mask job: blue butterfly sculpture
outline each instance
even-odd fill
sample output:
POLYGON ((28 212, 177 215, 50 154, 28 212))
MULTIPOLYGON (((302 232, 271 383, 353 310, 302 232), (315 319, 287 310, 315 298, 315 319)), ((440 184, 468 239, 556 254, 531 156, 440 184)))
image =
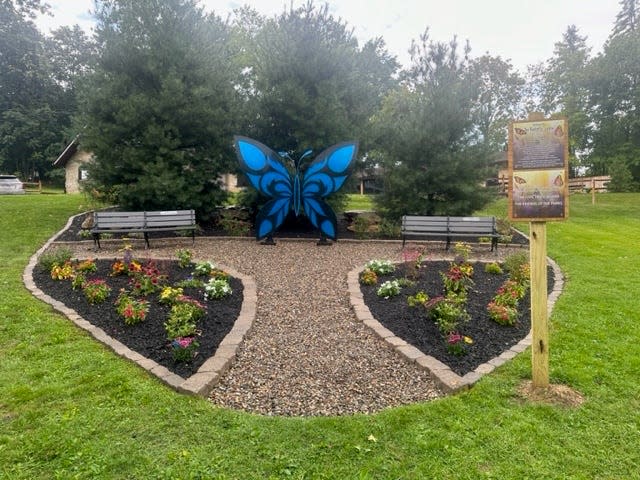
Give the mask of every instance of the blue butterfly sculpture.
POLYGON ((291 174, 282 162, 282 158, 289 155, 277 153, 258 141, 242 136, 234 136, 234 143, 240 167, 253 187, 263 194, 271 198, 262 208, 256 217, 256 236, 258 240, 272 236, 273 232, 283 223, 291 208, 297 216, 302 209, 314 226, 320 230, 322 236, 335 240, 337 236, 337 223, 335 214, 331 208, 323 199, 341 188, 351 171, 358 147, 357 142, 342 142, 328 148, 320 153, 311 163, 304 173, 300 172, 301 161, 312 154, 310 150, 306 152, 294 163, 295 171, 291 174))

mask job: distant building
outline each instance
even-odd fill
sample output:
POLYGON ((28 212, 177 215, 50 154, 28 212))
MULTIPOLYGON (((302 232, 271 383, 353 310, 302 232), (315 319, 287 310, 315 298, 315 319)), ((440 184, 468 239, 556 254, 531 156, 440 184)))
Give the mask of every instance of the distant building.
MULTIPOLYGON (((80 135, 77 135, 67 146, 57 159, 53 163, 53 167, 63 167, 65 170, 65 193, 80 193, 82 182, 88 178, 88 171, 87 167, 93 156, 91 152, 85 151, 79 148, 79 139, 80 135)), ((228 173, 220 175, 219 180, 224 190, 231 192, 237 192, 243 189, 238 183, 238 179, 236 175, 228 173)))
POLYGON ((65 193, 79 193, 81 190, 81 182, 87 179, 87 166, 92 157, 92 153, 79 149, 79 134, 67 146, 57 159, 53 163, 53 167, 63 167, 65 170, 65 193))

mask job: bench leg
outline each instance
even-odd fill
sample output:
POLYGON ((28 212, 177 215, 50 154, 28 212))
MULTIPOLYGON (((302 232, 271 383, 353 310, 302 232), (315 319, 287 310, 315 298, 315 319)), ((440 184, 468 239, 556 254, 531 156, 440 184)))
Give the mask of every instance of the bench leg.
POLYGON ((93 233, 94 246, 94 250, 96 251, 101 248, 100 241, 100 234, 98 233, 93 233))
POLYGON ((148 232, 143 232, 145 243, 145 248, 148 249, 150 248, 150 245, 148 236, 148 232))

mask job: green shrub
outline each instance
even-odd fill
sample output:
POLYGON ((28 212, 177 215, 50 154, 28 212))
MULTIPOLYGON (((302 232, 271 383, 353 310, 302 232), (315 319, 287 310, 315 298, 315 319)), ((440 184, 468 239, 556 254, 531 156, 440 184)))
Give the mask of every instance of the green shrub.
POLYGON ((441 296, 432 299, 427 302, 425 306, 427 308, 429 318, 435 321, 440 331, 444 334, 448 334, 457 331, 460 324, 469 320, 469 315, 464 307, 464 303, 454 296, 443 297, 441 296))
POLYGON ((401 228, 399 224, 391 221, 387 219, 382 219, 379 225, 379 233, 381 237, 386 238, 399 238, 401 235, 401 228))
POLYGON ((486 263, 484 269, 486 273, 497 275, 500 275, 504 273, 503 270, 497 262, 492 262, 490 263, 486 263))
POLYGON ((45 252, 39 257, 38 263, 45 271, 50 272, 54 266, 61 266, 70 261, 72 257, 72 252, 70 248, 64 247, 57 247, 59 248, 52 249, 45 252))
POLYGON ((366 217, 361 215, 355 219, 354 224, 354 231, 357 239, 362 239, 369 238, 370 234, 369 230, 371 225, 370 219, 366 217))
POLYGON ((521 266, 529 263, 529 256, 527 252, 523 251, 523 252, 514 253, 506 257, 503 263, 504 264, 504 268, 510 275, 514 272, 520 270, 521 266))

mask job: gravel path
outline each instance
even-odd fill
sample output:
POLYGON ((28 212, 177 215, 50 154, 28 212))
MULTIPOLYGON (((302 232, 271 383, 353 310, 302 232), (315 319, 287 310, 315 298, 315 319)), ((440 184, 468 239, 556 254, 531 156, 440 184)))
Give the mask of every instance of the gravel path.
POLYGON ((334 415, 372 412, 391 406, 431 399, 441 395, 430 375, 405 361, 356 319, 350 306, 346 280, 347 272, 373 258, 400 259, 400 246, 396 243, 364 243, 340 242, 328 247, 317 247, 313 241, 278 241, 275 246, 265 246, 245 241, 212 241, 213 250, 209 253, 213 259, 254 277, 258 292, 257 316, 252 330, 232 367, 213 391, 210 397, 214 403, 268 415, 334 415))
MULTIPOLYGON (((253 277, 257 283, 258 298, 256 319, 234 363, 210 395, 211 401, 218 405, 268 415, 308 416, 313 415, 338 415, 375 412, 388 407, 433 399, 442 395, 429 373, 404 360, 356 318, 350 306, 346 279, 349 271, 373 258, 401 260, 401 246, 400 242, 357 242, 341 241, 327 247, 317 247, 314 241, 279 240, 275 246, 265 246, 248 239, 199 238, 193 248, 186 240, 154 242, 152 250, 135 252, 140 256, 172 257, 177 248, 190 248, 196 260, 209 260, 226 265, 253 277)), ((101 249, 100 257, 118 256, 115 244, 101 249)), ((78 256, 89 256, 86 243, 76 247, 78 256)))

